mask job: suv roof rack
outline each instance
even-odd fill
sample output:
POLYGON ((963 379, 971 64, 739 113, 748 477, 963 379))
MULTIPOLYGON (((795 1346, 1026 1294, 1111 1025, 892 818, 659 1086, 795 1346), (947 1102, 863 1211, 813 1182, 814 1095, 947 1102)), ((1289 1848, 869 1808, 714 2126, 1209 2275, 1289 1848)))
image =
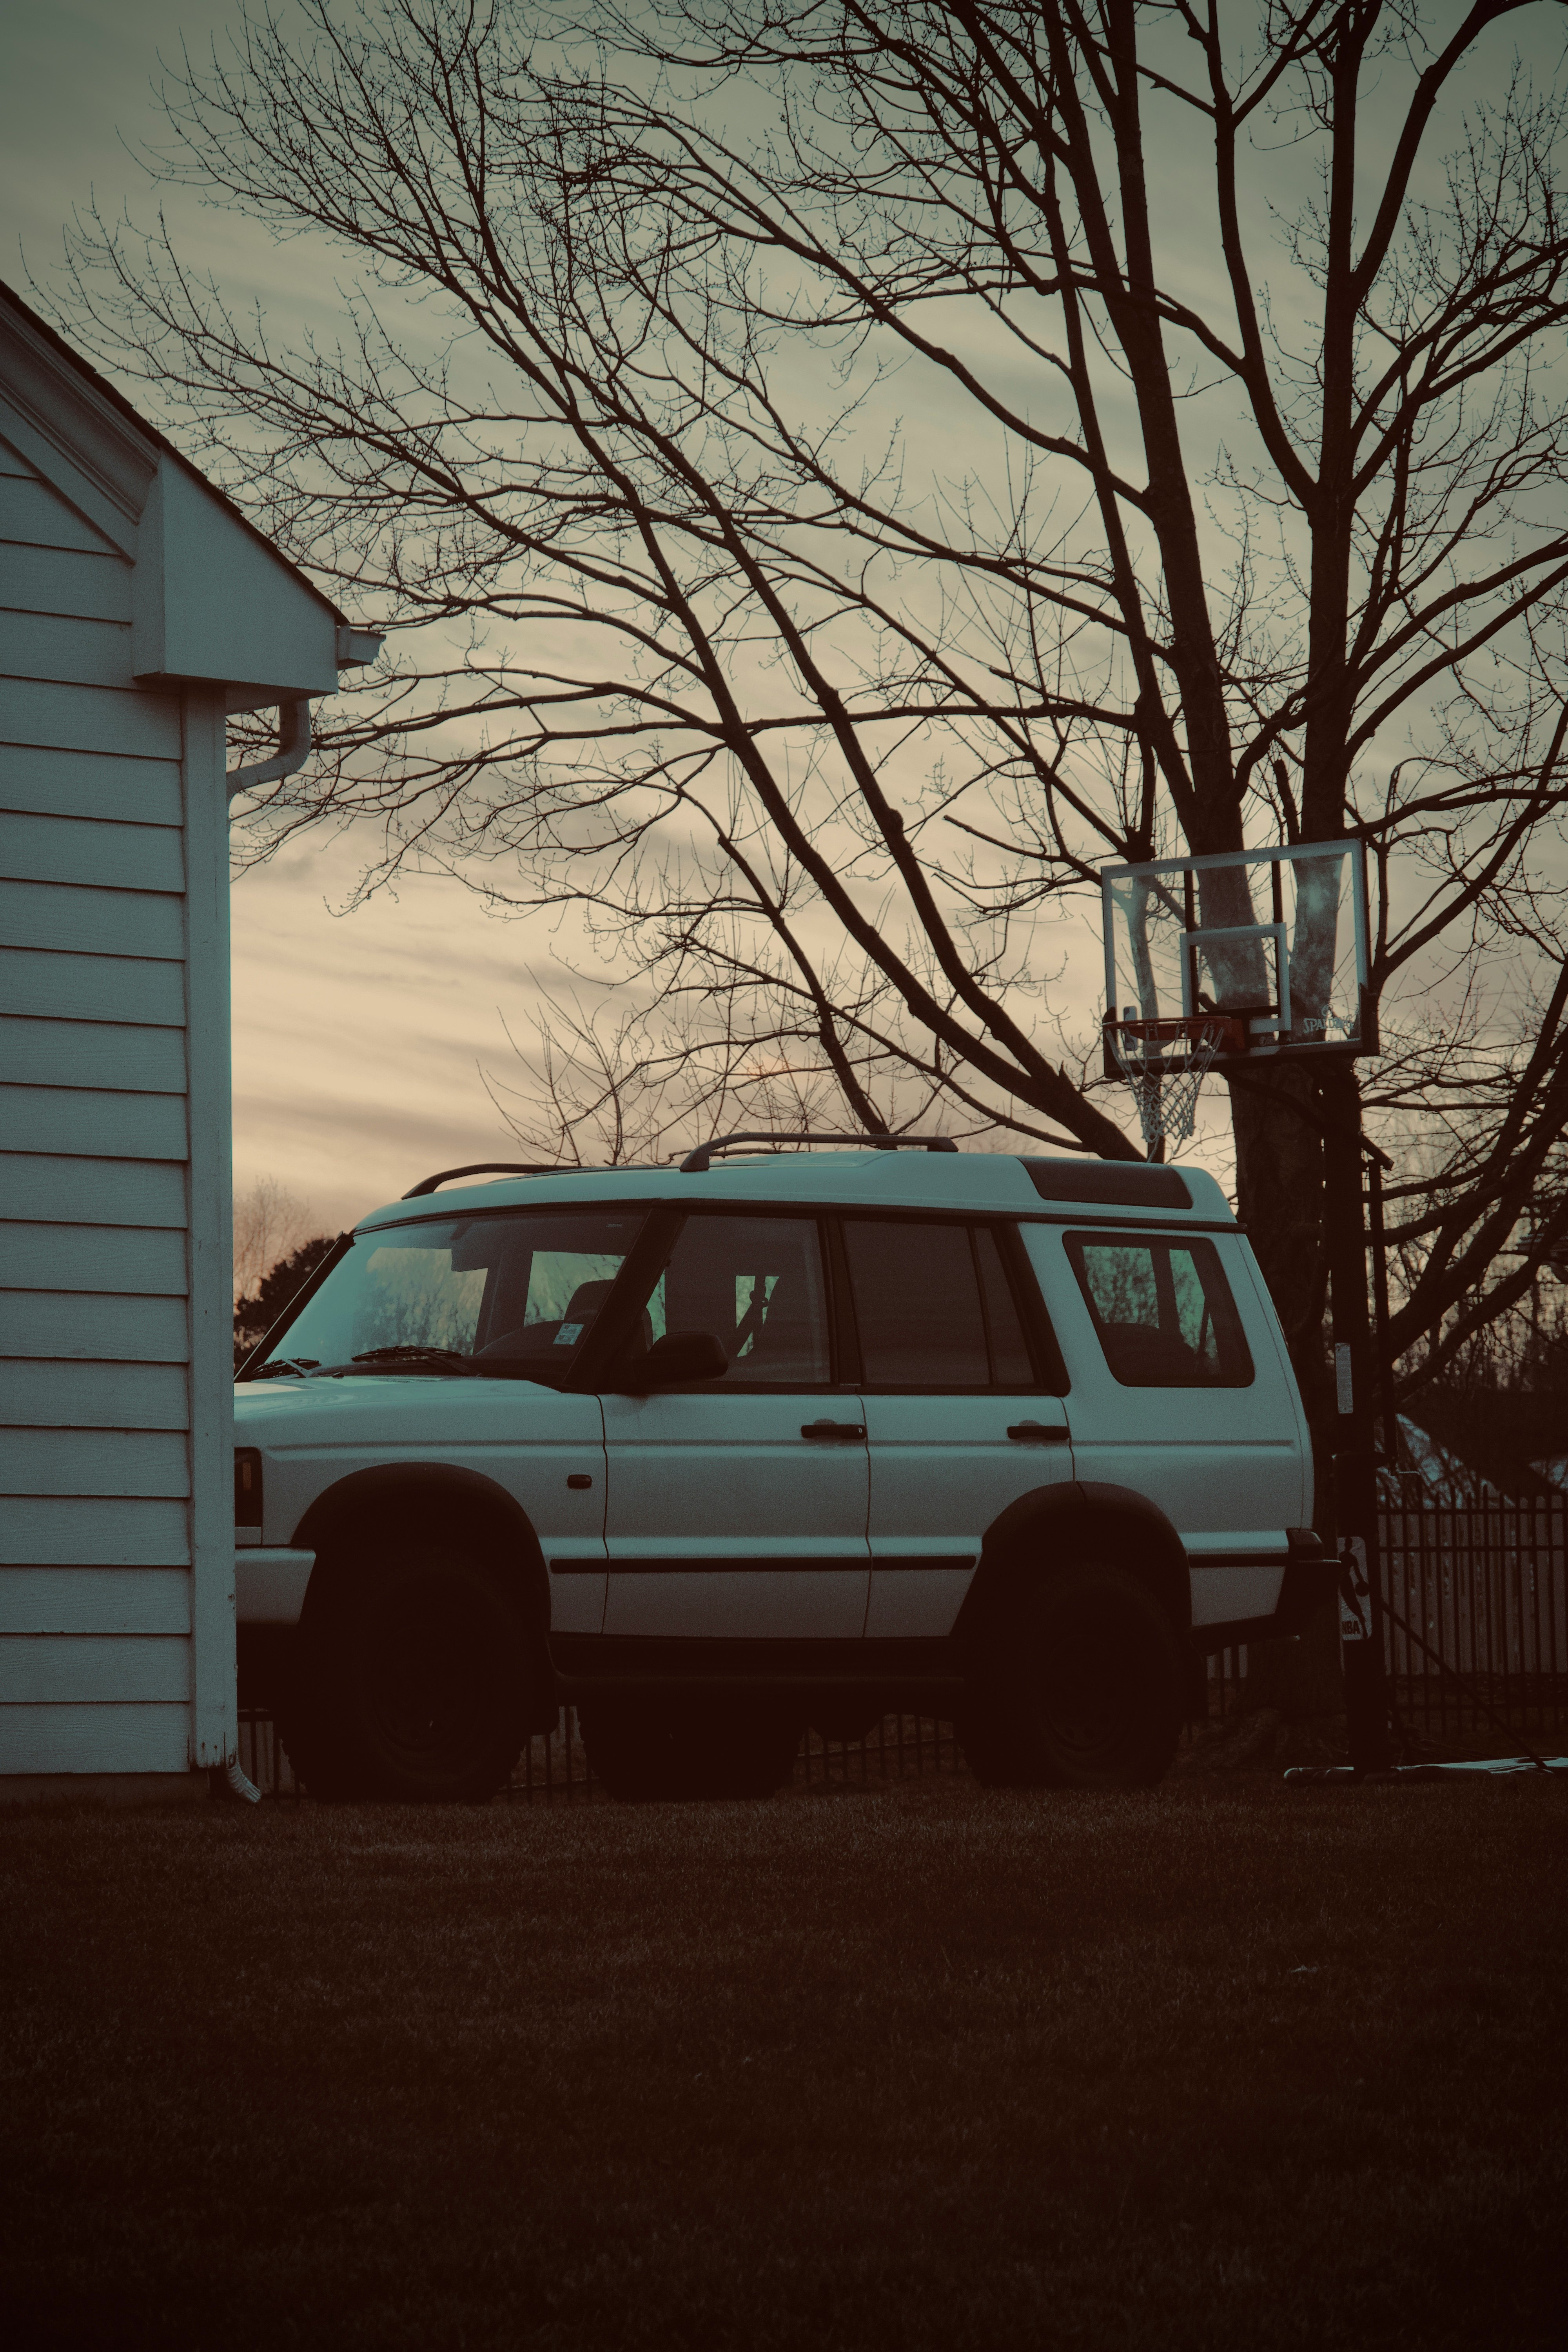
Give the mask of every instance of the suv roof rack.
POLYGON ((957 1152, 959 1146, 953 1139, 945 1136, 929 1137, 867 1133, 822 1134, 742 1131, 695 1147, 679 1163, 679 1173, 708 1173, 712 1155, 745 1145, 847 1145, 873 1150, 922 1149, 933 1152, 957 1152))
POLYGON ((502 1173, 524 1175, 539 1175, 561 1172, 556 1167, 540 1163, 475 1163, 467 1166, 442 1171, 423 1180, 402 1196, 405 1201, 430 1195, 444 1182, 458 1178, 486 1173, 502 1173))
MULTIPOLYGON (((956 1152, 960 1147, 952 1138, 877 1134, 817 1134, 741 1131, 696 1147, 679 1162, 679 1172, 708 1172, 711 1155, 746 1145, 851 1145, 885 1151, 914 1147, 934 1152, 956 1152)), ((483 1174, 537 1176, 607 1172, 591 1165, 576 1163, 519 1163, 486 1162, 443 1170, 424 1179, 400 1197, 405 1201, 429 1196, 448 1181, 483 1174)), ((635 1163, 620 1163, 617 1171, 635 1163)))

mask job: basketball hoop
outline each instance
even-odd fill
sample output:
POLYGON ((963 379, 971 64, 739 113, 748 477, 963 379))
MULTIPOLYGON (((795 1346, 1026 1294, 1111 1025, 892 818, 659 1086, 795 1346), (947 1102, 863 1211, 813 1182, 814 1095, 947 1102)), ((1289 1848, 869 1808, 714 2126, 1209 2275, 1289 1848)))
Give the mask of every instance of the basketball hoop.
POLYGON ((1221 1014, 1205 1013, 1170 1017, 1108 1019, 1105 1025, 1107 1043, 1121 1074, 1132 1092, 1147 1151, 1152 1155, 1161 1139, 1180 1142, 1194 1134, 1196 1105, 1205 1076, 1219 1054, 1244 1054, 1247 1042, 1246 1022, 1221 1014))

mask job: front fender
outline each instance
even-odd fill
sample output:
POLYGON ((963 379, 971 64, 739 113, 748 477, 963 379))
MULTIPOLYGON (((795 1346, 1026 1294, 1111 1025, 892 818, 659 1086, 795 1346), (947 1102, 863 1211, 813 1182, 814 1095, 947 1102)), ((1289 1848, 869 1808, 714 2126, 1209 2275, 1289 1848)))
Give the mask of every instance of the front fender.
POLYGON ((360 1528, 395 1507, 399 1519, 432 1505, 441 1519, 464 1525, 499 1543, 521 1592, 531 1630, 547 1633, 549 1622, 548 1581, 543 1556, 532 1524, 514 1496, 482 1473, 460 1465, 432 1463, 396 1463, 372 1465, 348 1474, 312 1500, 290 1538, 291 1548, 318 1554, 318 1568, 310 1581, 313 1591, 321 1575, 320 1556, 350 1542, 360 1528))

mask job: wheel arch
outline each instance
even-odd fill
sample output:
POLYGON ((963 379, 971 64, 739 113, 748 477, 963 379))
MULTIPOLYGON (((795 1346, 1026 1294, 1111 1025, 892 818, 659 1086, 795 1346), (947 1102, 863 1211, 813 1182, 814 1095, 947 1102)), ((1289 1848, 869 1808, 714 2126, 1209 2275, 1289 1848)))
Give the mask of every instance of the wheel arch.
POLYGON ((1178 1531, 1163 1511, 1145 1495, 1112 1483, 1069 1481, 1033 1490, 1009 1504, 985 1534, 978 1567, 953 1629, 954 1638, 971 1649, 983 1646, 1004 1630, 1018 1602, 1059 1564, 1089 1555, 1126 1569, 1150 1590, 1184 1644, 1191 1633, 1191 1580, 1186 1552, 1178 1531))
POLYGON ((459 1464, 377 1464, 345 1475, 311 1501, 290 1538, 291 1546, 317 1552, 317 1562, 306 1596, 304 1616, 309 1617, 324 1566, 330 1578, 334 1553, 356 1545, 383 1522, 405 1530, 414 1514, 437 1523, 443 1533, 468 1533, 482 1543, 516 1589, 529 1632, 542 1639, 548 1635, 550 1614, 548 1574, 537 1534, 517 1498, 489 1476, 459 1464))

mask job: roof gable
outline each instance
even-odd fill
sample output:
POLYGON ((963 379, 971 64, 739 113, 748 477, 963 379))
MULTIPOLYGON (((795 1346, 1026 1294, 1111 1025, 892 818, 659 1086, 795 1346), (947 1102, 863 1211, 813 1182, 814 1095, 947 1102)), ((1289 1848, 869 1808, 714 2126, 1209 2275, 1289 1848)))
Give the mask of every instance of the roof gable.
POLYGON ((137 679, 151 685, 208 683, 223 687, 230 707, 335 691, 341 613, 153 428, 12 292, 0 284, 0 430, 53 491, 134 564, 132 665, 137 679))

